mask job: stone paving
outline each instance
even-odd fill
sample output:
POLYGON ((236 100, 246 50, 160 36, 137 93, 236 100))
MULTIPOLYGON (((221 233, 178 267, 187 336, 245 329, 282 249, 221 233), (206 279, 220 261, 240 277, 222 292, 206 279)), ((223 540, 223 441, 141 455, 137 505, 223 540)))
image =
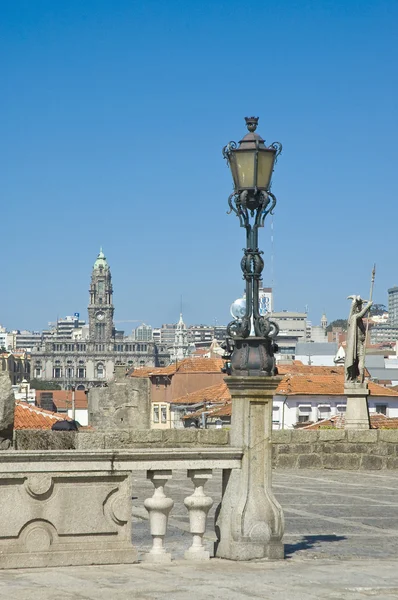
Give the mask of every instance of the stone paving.
MULTIPOLYGON (((364 472, 284 470, 273 472, 274 492, 284 508, 286 523, 286 561, 255 561, 243 563, 214 559, 207 563, 195 564, 181 560, 184 551, 190 545, 187 512, 182 502, 192 491, 192 485, 185 473, 175 473, 165 492, 175 500, 166 544, 174 559, 170 566, 148 564, 13 570, 0 571, 0 599, 23 600, 98 600, 157 599, 178 600, 227 599, 233 600, 255 598, 278 600, 365 600, 373 597, 382 600, 398 600, 398 472, 364 472)), ((134 490, 134 544, 142 551, 149 549, 151 541, 143 500, 152 494, 153 486, 139 474, 135 474, 136 484, 134 490)), ((220 475, 216 474, 206 486, 207 493, 218 502, 221 486, 220 475)), ((214 534, 210 531, 206 537, 206 544, 211 550, 214 534)))

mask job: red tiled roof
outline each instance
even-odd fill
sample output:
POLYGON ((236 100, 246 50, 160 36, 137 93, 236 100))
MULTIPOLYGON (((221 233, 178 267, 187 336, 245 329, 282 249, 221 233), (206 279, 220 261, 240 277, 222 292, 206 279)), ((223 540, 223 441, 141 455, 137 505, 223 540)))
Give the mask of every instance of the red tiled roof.
POLYGON ((22 401, 18 401, 15 403, 14 424, 14 428, 19 430, 22 429, 50 429, 55 422, 65 420, 70 420, 67 416, 48 411, 22 401))
MULTIPOLYGON (((40 406, 41 402, 41 395, 44 393, 52 393, 53 397, 53 401, 58 410, 64 410, 72 408, 72 390, 37 390, 36 393, 37 402, 40 406)), ((75 390, 75 409, 88 409, 88 403, 87 396, 84 391, 80 390, 75 390)))
POLYGON ((172 364, 166 367, 149 367, 137 368, 128 375, 131 377, 144 377, 168 375, 173 375, 177 372, 182 373, 194 373, 196 372, 219 373, 224 365, 224 361, 220 358, 190 357, 172 364))
POLYGON ((231 416, 232 412, 232 402, 230 401, 221 406, 215 406, 212 410, 205 409, 201 409, 192 413, 187 414, 181 418, 183 419, 188 419, 201 417, 201 416, 205 411, 208 418, 213 418, 225 416, 231 416))
MULTIPOLYGON (((309 395, 313 396, 326 395, 330 396, 337 395, 344 396, 344 372, 343 369, 340 373, 331 375, 299 373, 287 374, 277 388, 276 394, 283 395, 309 395)), ((398 397, 398 392, 368 380, 369 391, 371 396, 398 397)))
MULTIPOLYGON (((278 386, 275 394, 289 396, 299 395, 318 396, 344 396, 344 369, 340 368, 322 367, 310 367, 311 371, 308 371, 303 364, 304 372, 297 371, 293 373, 286 374, 278 386)), ((231 399, 230 393, 226 383, 223 382, 218 384, 187 394, 172 401, 173 404, 196 404, 202 402, 214 402, 227 401, 231 399)), ((371 381, 368 381, 370 396, 393 397, 398 397, 398 391, 375 383, 371 381)))
MULTIPOLYGON (((384 415, 380 414, 376 414, 372 413, 370 416, 370 425, 371 429, 398 429, 398 418, 389 418, 384 415)), ((307 426, 301 428, 299 429, 312 430, 316 430, 324 428, 344 428, 345 422, 345 415, 337 415, 328 419, 322 420, 307 426)))
POLYGON ((227 401, 231 399, 231 396, 226 383, 222 381, 221 383, 198 390, 185 395, 176 399, 172 401, 172 404, 196 404, 202 402, 210 402, 219 403, 223 401, 227 401))

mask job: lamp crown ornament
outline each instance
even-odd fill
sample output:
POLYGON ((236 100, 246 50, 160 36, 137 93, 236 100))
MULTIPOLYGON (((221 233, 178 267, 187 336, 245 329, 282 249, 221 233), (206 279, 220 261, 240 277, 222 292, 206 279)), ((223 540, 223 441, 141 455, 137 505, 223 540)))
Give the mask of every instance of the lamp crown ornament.
POLYGON ((258 125, 259 117, 255 117, 253 116, 251 117, 245 117, 246 124, 248 131, 252 133, 256 131, 258 125))

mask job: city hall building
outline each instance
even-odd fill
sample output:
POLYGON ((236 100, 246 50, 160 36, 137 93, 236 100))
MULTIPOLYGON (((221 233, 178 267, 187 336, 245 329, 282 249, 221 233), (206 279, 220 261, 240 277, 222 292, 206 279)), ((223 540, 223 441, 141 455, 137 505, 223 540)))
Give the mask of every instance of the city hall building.
POLYGON ((88 311, 88 325, 82 324, 77 313, 71 320, 70 327, 56 327, 53 331, 44 332, 39 344, 31 350, 31 378, 58 383, 63 390, 75 386, 77 390, 85 390, 91 387, 103 385, 112 378, 116 364, 124 364, 128 367, 152 367, 169 365, 170 356, 165 345, 157 345, 152 340, 138 341, 132 336, 124 336, 124 332, 116 330, 113 319, 114 315, 113 290, 111 272, 105 256, 101 248, 92 270, 88 311))

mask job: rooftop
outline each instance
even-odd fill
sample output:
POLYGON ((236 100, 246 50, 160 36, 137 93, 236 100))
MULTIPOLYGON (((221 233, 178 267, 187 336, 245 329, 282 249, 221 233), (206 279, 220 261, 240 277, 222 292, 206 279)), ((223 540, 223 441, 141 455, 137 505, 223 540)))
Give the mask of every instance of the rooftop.
POLYGON ((65 415, 61 415, 53 412, 48 411, 25 402, 17 401, 15 405, 14 422, 14 428, 19 430, 24 429, 36 429, 45 430, 50 429, 55 422, 69 419, 65 415))
POLYGON ((165 375, 170 376, 176 373, 196 373, 200 372, 205 373, 220 373, 224 365, 224 361, 220 358, 190 357, 164 367, 151 367, 137 368, 129 373, 129 377, 143 377, 160 376, 165 375))
POLYGON ((173 404, 197 404, 201 402, 213 402, 218 403, 231 400, 231 396, 226 383, 222 381, 221 383, 198 390, 187 394, 172 401, 173 404))

